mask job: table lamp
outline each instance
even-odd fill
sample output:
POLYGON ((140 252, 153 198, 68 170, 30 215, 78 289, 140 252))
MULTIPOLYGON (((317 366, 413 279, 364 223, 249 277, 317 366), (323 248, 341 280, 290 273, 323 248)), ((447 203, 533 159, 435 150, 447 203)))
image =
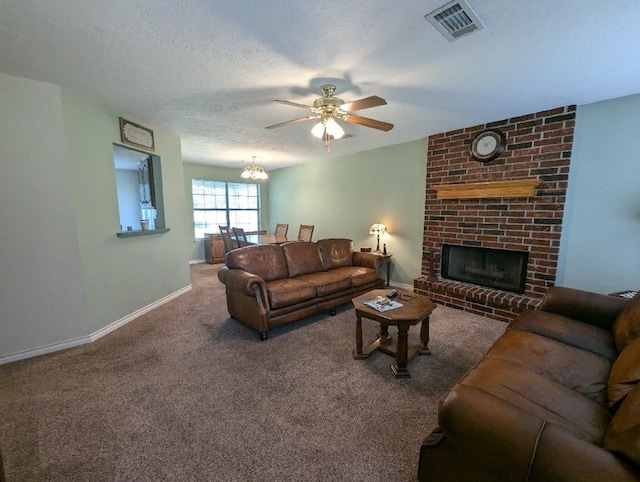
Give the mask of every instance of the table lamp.
POLYGON ((377 237, 377 241, 376 252, 380 252, 380 235, 383 234, 387 233, 387 229, 385 225, 380 223, 377 223, 372 225, 369 231, 370 236, 371 235, 376 235, 377 237))

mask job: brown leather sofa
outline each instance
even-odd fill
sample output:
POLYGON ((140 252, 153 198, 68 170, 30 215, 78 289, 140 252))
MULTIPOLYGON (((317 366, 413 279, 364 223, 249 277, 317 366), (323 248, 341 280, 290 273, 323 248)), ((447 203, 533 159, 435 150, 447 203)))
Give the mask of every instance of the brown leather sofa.
POLYGON ((640 479, 640 313, 640 294, 631 300, 554 286, 548 291, 540 309, 524 312, 512 321, 481 362, 468 372, 440 401, 438 413, 439 425, 424 442, 420 450, 419 481, 627 481, 640 479))
POLYGON ((226 285, 227 308, 230 316, 245 325, 258 331, 262 340, 267 340, 269 329, 324 311, 335 313, 335 308, 370 290, 384 287, 384 282, 378 275, 381 258, 374 253, 363 253, 354 251, 353 241, 346 239, 324 239, 316 242, 291 242, 280 245, 268 245, 250 246, 231 251, 226 254, 226 265, 218 271, 218 279, 226 285))

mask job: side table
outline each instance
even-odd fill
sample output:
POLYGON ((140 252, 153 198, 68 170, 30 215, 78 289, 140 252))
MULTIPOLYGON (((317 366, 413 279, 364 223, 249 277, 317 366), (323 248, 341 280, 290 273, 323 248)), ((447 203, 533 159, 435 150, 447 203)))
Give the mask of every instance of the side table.
POLYGON ((389 286, 390 282, 391 260, 392 254, 388 253, 385 254, 381 252, 375 252, 375 254, 381 258, 382 262, 386 264, 386 286, 389 286))

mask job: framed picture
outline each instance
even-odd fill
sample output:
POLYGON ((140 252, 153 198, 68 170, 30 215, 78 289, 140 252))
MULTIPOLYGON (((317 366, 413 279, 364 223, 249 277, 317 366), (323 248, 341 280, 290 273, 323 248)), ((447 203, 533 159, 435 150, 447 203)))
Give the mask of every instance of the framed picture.
POLYGON ((147 150, 154 151, 154 136, 153 131, 120 117, 119 116, 121 142, 137 147, 141 147, 147 150))

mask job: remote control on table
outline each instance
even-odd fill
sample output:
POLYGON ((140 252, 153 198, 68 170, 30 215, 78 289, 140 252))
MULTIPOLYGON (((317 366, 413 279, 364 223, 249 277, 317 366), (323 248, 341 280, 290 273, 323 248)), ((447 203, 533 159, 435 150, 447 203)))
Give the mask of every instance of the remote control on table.
POLYGON ((394 289, 387 292, 386 296, 389 298, 393 298, 394 297, 398 294, 397 290, 394 289))

